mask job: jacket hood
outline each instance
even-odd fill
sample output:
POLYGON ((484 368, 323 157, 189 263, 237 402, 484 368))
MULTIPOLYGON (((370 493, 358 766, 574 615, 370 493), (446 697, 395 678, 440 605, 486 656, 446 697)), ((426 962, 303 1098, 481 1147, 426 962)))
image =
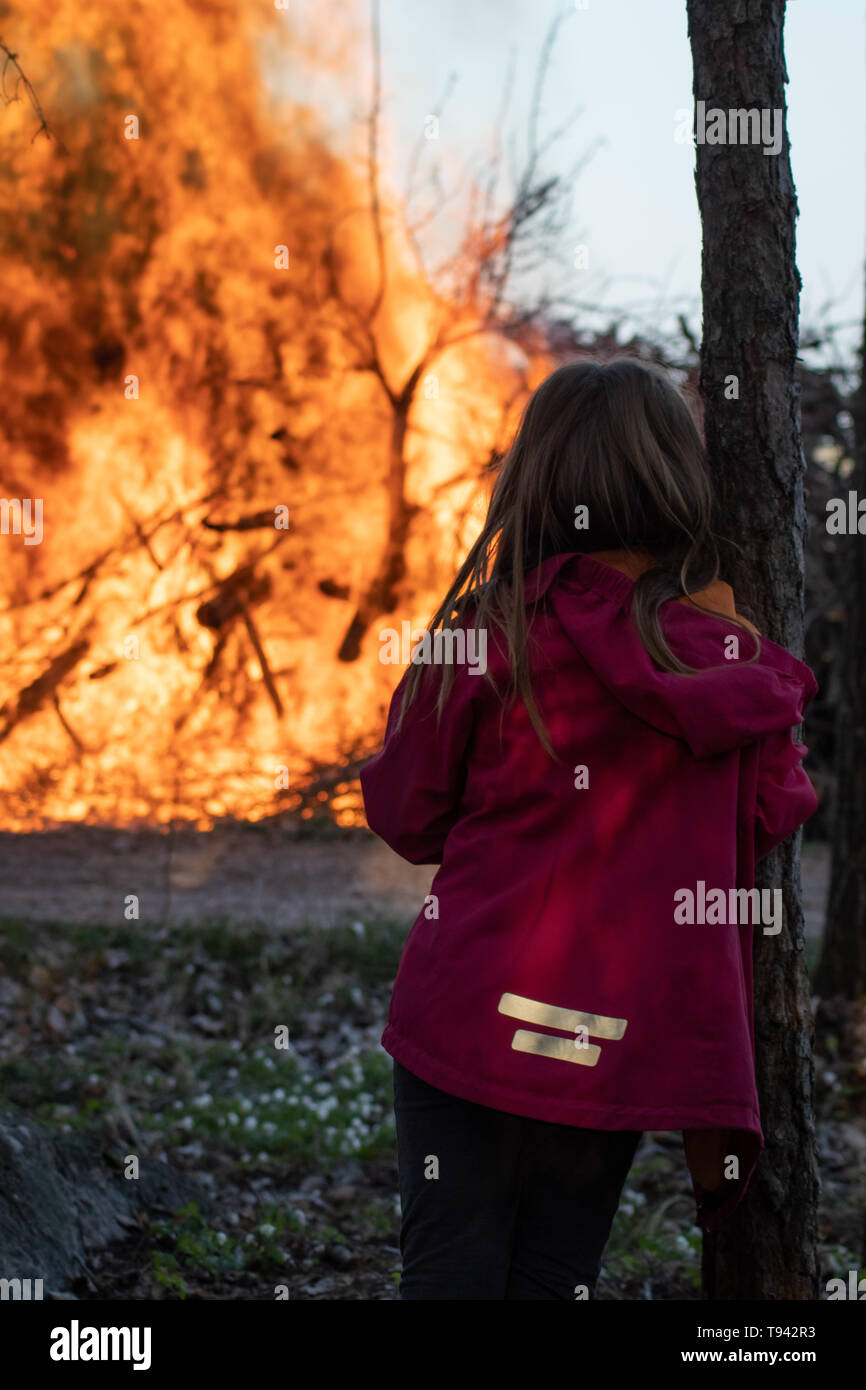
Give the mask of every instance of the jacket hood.
POLYGON ((622 552, 602 552, 592 555, 571 553, 553 556, 525 576, 527 602, 544 596, 577 652, 611 694, 631 712, 663 733, 684 740, 696 758, 711 757, 754 742, 770 733, 798 726, 819 687, 809 667, 763 636, 758 660, 750 662, 752 639, 733 623, 726 628, 723 615, 736 616, 731 588, 719 580, 691 599, 671 600, 662 606, 660 618, 665 637, 680 660, 698 669, 695 674, 668 673, 657 668, 642 643, 629 613, 635 577, 652 561, 622 552), (742 660, 725 660, 725 637, 736 634, 743 648, 742 660))

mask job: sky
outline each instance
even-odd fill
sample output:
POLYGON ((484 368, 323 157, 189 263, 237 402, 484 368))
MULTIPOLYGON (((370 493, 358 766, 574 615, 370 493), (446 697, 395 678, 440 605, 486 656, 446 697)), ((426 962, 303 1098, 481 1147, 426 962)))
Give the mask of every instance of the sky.
MULTIPOLYGON (((564 234, 570 246, 587 245, 589 265, 582 284, 589 298, 614 307, 633 308, 645 325, 683 309, 697 329, 700 309, 700 222, 694 186, 694 147, 675 139, 676 111, 693 108, 692 73, 685 0, 526 0, 381 0, 383 153, 388 177, 398 189, 404 188, 411 155, 452 74, 456 79, 441 117, 437 150, 448 174, 466 160, 483 161, 495 135, 504 86, 511 71, 506 134, 524 140, 539 52, 554 14, 568 11, 553 48, 541 114, 540 135, 561 124, 577 106, 582 110, 566 137, 550 151, 546 168, 563 173, 582 153, 591 156, 575 181, 572 223, 564 234)), ((798 263, 802 279, 801 326, 841 325, 831 359, 850 357, 859 345, 863 312, 866 241, 866 0, 788 0, 785 38, 789 137, 800 212, 797 231, 798 263)), ((369 96, 368 7, 361 1, 356 12, 361 56, 343 96, 357 122, 369 96)), ((331 105, 332 118, 339 123, 338 102, 331 105)))

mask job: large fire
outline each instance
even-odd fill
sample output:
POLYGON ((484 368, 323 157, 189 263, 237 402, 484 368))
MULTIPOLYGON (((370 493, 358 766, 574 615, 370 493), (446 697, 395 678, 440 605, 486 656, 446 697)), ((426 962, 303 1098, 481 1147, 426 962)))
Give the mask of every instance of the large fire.
POLYGON ((261 77, 265 45, 271 73, 295 58, 289 15, 231 0, 147 0, 122 10, 103 0, 17 0, 4 10, 2 39, 16 52, 65 151, 44 136, 26 99, 0 112, 0 347, 4 382, 0 600, 0 774, 3 826, 20 830, 65 821, 132 823, 185 819, 203 826, 226 814, 258 819, 288 809, 310 816, 319 800, 344 824, 362 819, 354 774, 379 737, 385 702, 399 672, 379 660, 381 629, 425 621, 480 523, 490 457, 502 448, 527 389, 546 367, 541 351, 485 326, 489 288, 447 295, 419 261, 402 206, 380 177, 381 237, 377 239, 364 126, 350 152, 330 149, 311 107, 280 105, 261 77), (40 543, 17 502, 43 515, 40 543))

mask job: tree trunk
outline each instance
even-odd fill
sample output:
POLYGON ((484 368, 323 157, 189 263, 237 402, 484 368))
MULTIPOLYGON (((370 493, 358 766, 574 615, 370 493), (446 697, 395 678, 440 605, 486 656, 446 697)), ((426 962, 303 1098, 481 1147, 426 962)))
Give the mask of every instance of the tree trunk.
MULTIPOLYGON (((859 534, 837 536, 834 543, 840 550, 841 595, 844 607, 844 635, 837 655, 839 699, 835 733, 835 801, 833 809, 831 882, 822 954, 815 984, 820 995, 855 1002, 866 996, 866 720, 863 707, 866 688, 866 540, 859 534)), ((834 495, 844 497, 853 490, 861 501, 866 495, 866 316, 864 321, 860 388, 851 402, 855 434, 855 468, 847 480, 838 479, 834 495)))
MULTIPOLYGON (((693 56, 695 101, 724 111, 756 108, 774 113, 783 133, 779 154, 765 154, 761 143, 697 143, 696 183, 703 228, 702 284, 704 325, 701 370, 707 444, 721 500, 717 525, 726 541, 723 575, 733 583, 739 601, 765 635, 801 657, 803 638, 804 465, 796 374, 800 281, 795 262, 795 199, 785 121, 784 0, 688 0, 688 24, 693 56)), ((766 1147, 738 1213, 704 1244, 704 1295, 714 1299, 813 1299, 817 1297, 816 1239, 818 1183, 813 1107, 812 1019, 804 950, 798 835, 758 865, 757 886, 783 890, 784 930, 776 937, 755 936, 755 1025, 758 1086, 766 1147)))

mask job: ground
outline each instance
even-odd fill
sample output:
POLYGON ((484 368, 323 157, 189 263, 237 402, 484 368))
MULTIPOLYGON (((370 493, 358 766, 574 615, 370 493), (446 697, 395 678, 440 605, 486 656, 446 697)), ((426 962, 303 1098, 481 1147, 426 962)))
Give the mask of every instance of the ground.
MULTIPOLYGON (((180 1205, 141 1207, 107 1247, 94 1251, 64 1292, 80 1299, 215 1299, 394 1300, 400 1268, 390 1061, 379 1043, 401 944, 433 872, 405 865, 365 832, 231 826, 210 834, 66 829, 43 836, 0 836, 0 875, 6 888, 0 946, 0 1091, 6 1104, 53 1131, 99 1133, 123 1182, 123 1163, 166 1164, 195 1180, 199 1197, 180 1205), (140 920, 125 918, 131 894, 139 898, 140 920), (284 1029, 286 1047, 275 1046, 275 1027, 284 1029)), ((644 1136, 612 1233, 598 1294, 603 1299, 697 1298, 700 1241, 679 1135, 655 1132, 644 1136)), ((866 1120, 862 1085, 828 1054, 818 1058, 823 1195, 821 1256, 824 1279, 863 1263, 866 1120)), ((810 846, 803 858, 811 958, 814 962, 826 884, 826 854, 810 846)))

